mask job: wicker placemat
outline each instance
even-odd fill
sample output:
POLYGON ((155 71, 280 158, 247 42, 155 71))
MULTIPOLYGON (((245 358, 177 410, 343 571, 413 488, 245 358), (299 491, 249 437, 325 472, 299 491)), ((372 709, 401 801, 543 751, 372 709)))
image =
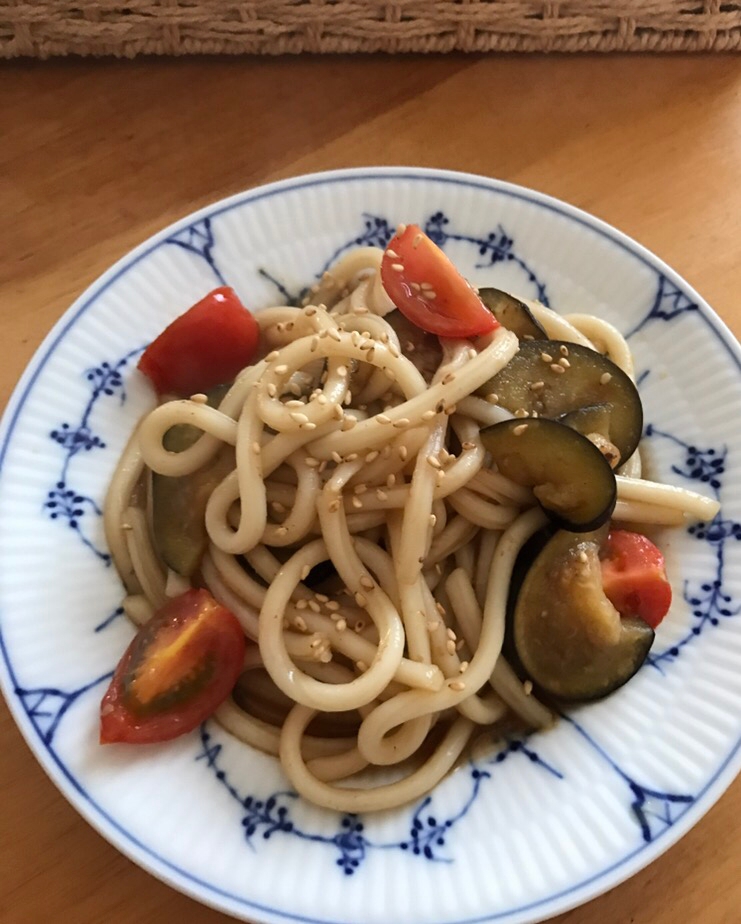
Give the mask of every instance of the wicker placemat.
POLYGON ((132 57, 138 54, 365 52, 532 51, 729 51, 741 48, 741 4, 711 0, 583 0, 579 2, 535 2, 531 0, 253 0, 131 0, 125 3, 114 0, 0 0, 0 56, 109 55, 132 57))

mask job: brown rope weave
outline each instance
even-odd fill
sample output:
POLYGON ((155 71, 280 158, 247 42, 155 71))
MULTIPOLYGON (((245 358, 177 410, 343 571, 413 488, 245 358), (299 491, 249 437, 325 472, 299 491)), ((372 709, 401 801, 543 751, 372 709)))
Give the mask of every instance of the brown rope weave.
POLYGON ((729 51, 741 49, 741 4, 711 0, 583 0, 579 2, 538 2, 527 0, 245 0, 240 3, 227 0, 90 0, 72 3, 61 0, 0 0, 0 56, 109 55, 132 57, 139 54, 189 54, 393 52, 504 51, 518 52, 655 51, 729 51))

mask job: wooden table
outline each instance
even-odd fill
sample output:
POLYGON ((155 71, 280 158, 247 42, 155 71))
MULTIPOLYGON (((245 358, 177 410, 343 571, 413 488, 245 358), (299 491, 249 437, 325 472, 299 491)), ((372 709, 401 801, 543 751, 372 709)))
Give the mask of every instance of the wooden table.
MULTIPOLYGON (((157 229, 212 200, 256 184, 309 171, 350 165, 413 164, 471 171, 532 186, 594 212, 650 247, 697 287, 737 334, 741 333, 741 71, 736 57, 382 58, 16 62, 0 69, 0 204, 0 340, 4 344, 0 396, 3 404, 45 333, 77 295, 113 261, 157 229)), ((3 794, 0 842, 0 919, 6 924, 37 924, 51 920, 88 924, 161 924, 165 921, 205 924, 228 920, 169 889, 126 860, 83 822, 55 789, 27 750, 3 703, 0 718, 0 790, 3 794)), ((737 782, 699 825, 656 863, 610 893, 556 920, 562 924, 666 924, 680 922, 731 924, 741 920, 741 780, 737 782)))

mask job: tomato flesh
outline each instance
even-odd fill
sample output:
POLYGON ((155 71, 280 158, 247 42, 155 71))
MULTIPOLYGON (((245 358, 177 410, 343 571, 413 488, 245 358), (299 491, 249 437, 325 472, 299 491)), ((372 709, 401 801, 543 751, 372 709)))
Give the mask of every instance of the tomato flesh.
POLYGON ((666 573, 664 557, 658 548, 646 537, 638 533, 622 530, 612 530, 601 552, 602 580, 605 594, 622 616, 638 616, 655 629, 666 615, 671 605, 672 591, 666 573))
POLYGON ((499 324, 472 287, 438 246, 416 225, 412 224, 397 232, 384 253, 381 266, 381 279, 387 294, 405 317, 423 330, 442 337, 455 338, 467 338, 493 331, 499 324))
POLYGON ((205 392, 217 385, 232 381, 240 370, 251 363, 258 349, 259 327, 254 317, 229 287, 221 287, 214 290, 176 319, 147 347, 139 361, 138 368, 151 379, 159 395, 167 393, 185 396, 205 392))
POLYGON ((169 740, 194 729, 211 714, 229 695, 241 673, 246 645, 244 633, 236 617, 214 599, 207 590, 190 590, 168 601, 137 633, 121 659, 101 703, 100 718, 100 742, 152 743, 169 740))

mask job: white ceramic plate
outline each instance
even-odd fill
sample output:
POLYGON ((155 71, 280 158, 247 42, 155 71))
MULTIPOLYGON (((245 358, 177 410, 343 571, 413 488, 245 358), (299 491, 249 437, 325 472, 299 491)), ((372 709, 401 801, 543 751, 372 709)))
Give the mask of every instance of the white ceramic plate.
POLYGON ((741 404, 738 344, 706 305, 670 268, 623 235, 574 208, 527 190, 477 177, 416 169, 369 169, 303 177, 244 193, 190 216, 148 241, 116 264, 71 307, 43 344, 20 382, 4 417, 0 452, 0 609, 2 686, 17 722, 38 759, 75 808, 123 853, 176 888, 236 916, 266 922, 462 922, 535 922, 585 901, 641 869, 684 834, 722 793, 738 770, 741 733, 741 493, 738 486, 741 429, 731 415, 741 404), (539 298, 556 309, 592 311, 631 335, 648 424, 645 444, 653 474, 720 498, 723 511, 711 526, 670 533, 664 541, 676 602, 659 632, 651 660, 627 686, 602 703, 575 710, 553 731, 507 742, 497 755, 461 768, 418 804, 376 817, 341 816, 304 804, 291 793, 275 761, 234 742, 214 724, 171 744, 130 750, 96 745, 100 694, 132 631, 118 609, 121 590, 105 548, 99 506, 118 453, 151 398, 135 366, 136 353, 172 319, 218 283, 232 284, 250 307, 279 303, 315 279, 332 259, 354 244, 383 244, 399 221, 420 223, 471 279, 539 298))

